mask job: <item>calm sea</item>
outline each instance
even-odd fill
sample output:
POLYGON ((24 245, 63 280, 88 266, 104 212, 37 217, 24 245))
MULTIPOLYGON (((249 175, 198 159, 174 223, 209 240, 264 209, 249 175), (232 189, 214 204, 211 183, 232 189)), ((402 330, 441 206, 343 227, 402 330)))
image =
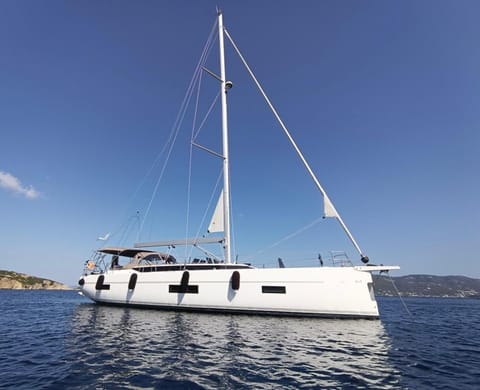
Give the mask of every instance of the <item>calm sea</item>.
POLYGON ((383 320, 336 320, 283 318, 252 316, 196 314, 96 306, 73 291, 18 291, 0 290, 0 388, 31 389, 43 388, 115 389, 120 388, 191 389, 352 388, 467 389, 480 388, 480 300, 458 299, 409 298, 405 300, 411 316, 404 308, 400 300, 395 298, 378 298, 383 320))

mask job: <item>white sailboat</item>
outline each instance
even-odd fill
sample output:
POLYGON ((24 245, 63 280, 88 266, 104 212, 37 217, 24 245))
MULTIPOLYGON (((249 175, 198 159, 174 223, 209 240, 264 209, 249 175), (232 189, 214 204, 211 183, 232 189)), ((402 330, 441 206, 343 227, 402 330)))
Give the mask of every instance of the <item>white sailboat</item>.
POLYGON ((223 188, 208 229, 209 233, 220 232, 224 235, 164 241, 136 243, 133 248, 107 247, 98 250, 92 259, 87 262, 79 284, 83 294, 99 304, 130 306, 177 310, 282 315, 361 318, 378 318, 379 313, 373 287, 372 272, 399 269, 398 266, 382 266, 365 265, 369 262, 318 180, 228 32, 223 26, 223 14, 219 11, 217 17, 220 64, 220 76, 203 69, 220 81, 223 150, 220 156, 223 161, 223 188), (224 39, 226 35, 247 69, 323 197, 324 203, 324 217, 336 218, 359 253, 364 265, 359 266, 343 263, 339 266, 295 267, 285 268, 280 260, 281 268, 255 268, 249 264, 232 261, 231 244, 229 153, 227 109, 227 92, 233 85, 226 77, 224 54, 224 39), (204 259, 194 259, 189 262, 179 262, 169 253, 146 249, 187 245, 198 246, 211 243, 222 244, 224 259, 209 256, 204 259), (122 266, 118 257, 127 258, 128 263, 122 266), (108 254, 112 256, 111 262, 106 260, 108 254))

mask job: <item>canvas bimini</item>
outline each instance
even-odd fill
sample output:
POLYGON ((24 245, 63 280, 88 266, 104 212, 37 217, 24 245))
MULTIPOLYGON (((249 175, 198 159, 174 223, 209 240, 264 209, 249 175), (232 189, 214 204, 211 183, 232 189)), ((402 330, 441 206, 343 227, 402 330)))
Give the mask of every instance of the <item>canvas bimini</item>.
POLYGON ((86 264, 79 285, 83 294, 99 304, 104 304, 178 310, 278 315, 362 318, 378 318, 379 313, 373 287, 372 272, 399 269, 398 266, 379 266, 367 265, 368 261, 307 162, 223 24, 223 14, 218 12, 217 18, 220 64, 220 76, 204 68, 206 72, 218 79, 220 85, 223 150, 220 156, 223 161, 223 188, 209 227, 210 232, 222 232, 222 236, 211 236, 165 241, 138 243, 133 248, 107 247, 98 250, 86 264), (323 197, 324 203, 324 217, 336 218, 358 252, 364 265, 355 266, 350 263, 343 263, 339 266, 294 267, 256 268, 249 264, 232 261, 230 224, 230 192, 227 105, 227 92, 233 85, 226 77, 224 55, 224 36, 226 36, 241 59, 323 197), (180 245, 189 245, 197 247, 211 243, 221 244, 223 248, 223 260, 212 256, 179 263, 172 254, 145 248, 170 248, 180 245), (120 266, 119 258, 127 259, 127 263, 120 266))

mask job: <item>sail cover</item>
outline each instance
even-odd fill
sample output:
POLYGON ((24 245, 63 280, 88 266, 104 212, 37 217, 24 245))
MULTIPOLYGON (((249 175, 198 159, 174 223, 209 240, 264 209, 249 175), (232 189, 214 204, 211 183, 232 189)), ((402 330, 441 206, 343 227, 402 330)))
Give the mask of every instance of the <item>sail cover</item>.
POLYGON ((324 194, 324 218, 331 217, 338 217, 338 214, 335 208, 330 200, 326 194, 324 194))
POLYGON ((225 231, 224 230, 224 213, 223 194, 223 190, 220 194, 216 207, 208 228, 208 233, 221 232, 225 231))

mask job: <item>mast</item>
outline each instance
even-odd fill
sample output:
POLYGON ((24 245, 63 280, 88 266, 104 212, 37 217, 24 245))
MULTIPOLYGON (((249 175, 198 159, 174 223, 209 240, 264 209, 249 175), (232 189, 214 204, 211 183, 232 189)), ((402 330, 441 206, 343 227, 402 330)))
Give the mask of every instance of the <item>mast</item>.
POLYGON ((232 86, 231 82, 226 81, 225 69, 224 46, 224 37, 223 16, 221 11, 219 9, 218 14, 219 49, 220 65, 220 75, 221 81, 220 88, 222 115, 222 129, 223 151, 223 177, 224 181, 223 185, 224 229, 225 236, 224 247, 225 262, 230 265, 231 261, 230 234, 230 189, 229 166, 228 130, 227 103, 227 91, 232 86))

